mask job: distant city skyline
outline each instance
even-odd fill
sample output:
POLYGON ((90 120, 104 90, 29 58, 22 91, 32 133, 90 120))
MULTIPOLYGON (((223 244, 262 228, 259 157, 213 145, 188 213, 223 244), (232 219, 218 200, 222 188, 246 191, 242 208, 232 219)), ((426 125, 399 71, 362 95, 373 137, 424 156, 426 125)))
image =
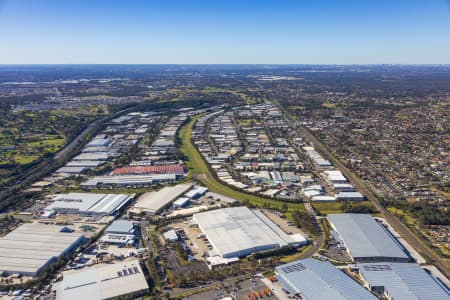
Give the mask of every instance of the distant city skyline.
POLYGON ((180 0, 166 1, 80 1, 43 0, 39 1, 15 0, 0 0, 0 64, 450 64, 450 0, 424 1, 387 0, 373 1, 295 1, 291 0, 269 1, 184 1, 180 0))

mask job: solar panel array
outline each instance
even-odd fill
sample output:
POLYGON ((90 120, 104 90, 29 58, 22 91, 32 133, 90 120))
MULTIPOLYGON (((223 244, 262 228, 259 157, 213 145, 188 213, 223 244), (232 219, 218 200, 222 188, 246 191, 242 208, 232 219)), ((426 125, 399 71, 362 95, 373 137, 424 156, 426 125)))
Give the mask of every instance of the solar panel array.
POLYGON ((283 267, 282 270, 287 274, 292 272, 301 271, 305 270, 307 268, 301 263, 295 263, 297 264, 286 266, 288 267, 283 267))

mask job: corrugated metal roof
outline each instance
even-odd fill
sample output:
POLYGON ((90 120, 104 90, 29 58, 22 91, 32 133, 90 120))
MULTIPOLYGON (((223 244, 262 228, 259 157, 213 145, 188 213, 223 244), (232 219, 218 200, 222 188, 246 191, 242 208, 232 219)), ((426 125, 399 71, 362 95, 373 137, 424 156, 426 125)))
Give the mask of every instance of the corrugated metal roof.
POLYGON ((334 228, 341 238, 353 258, 376 257, 380 258, 380 260, 387 258, 396 258, 408 260, 408 256, 401 247, 399 243, 388 233, 386 229, 368 214, 329 214, 328 218, 334 228))
POLYGON ((450 300, 450 292, 418 265, 414 263, 368 263, 359 265, 359 269, 362 276, 370 286, 383 286, 386 293, 396 300, 408 300, 412 299, 429 300, 450 300))
POLYGON ((53 288, 56 292, 56 300, 95 299, 109 299, 142 291, 148 290, 148 285, 139 262, 136 260, 119 262, 114 264, 98 266, 78 271, 69 271, 63 273, 63 281, 54 284, 53 288))
POLYGON ((352 279, 336 268, 328 262, 322 262, 312 259, 305 259, 296 261, 276 267, 277 277, 286 289, 293 294, 299 294, 309 300, 321 300, 325 299, 342 300, 351 300, 355 299, 362 300, 373 300, 378 299, 352 279))
POLYGON ((62 232, 63 226, 49 225, 34 223, 25 223, 20 226, 5 236, 0 238, 0 271, 4 271, 14 273, 31 274, 35 274, 50 261, 57 258, 74 245, 80 241, 82 235, 78 233, 62 232))
POLYGON ((77 211, 81 213, 110 214, 112 214, 129 201, 132 199, 129 194, 106 194, 84 193, 69 193, 67 194, 57 194, 54 198, 55 201, 45 208, 48 210, 70 210, 77 211))
POLYGON ((174 186, 165 187, 158 191, 149 192, 144 194, 140 196, 137 202, 133 207, 139 210, 145 211, 153 213, 157 213, 163 208, 170 203, 183 194, 192 187, 192 184, 179 184, 174 186))
POLYGON ((132 221, 120 219, 113 222, 113 223, 106 228, 105 232, 108 233, 121 233, 125 234, 129 233, 133 233, 134 228, 134 224, 132 221))
POLYGON ((193 220, 198 223, 201 230, 204 232, 216 251, 223 257, 227 258, 247 255, 254 252, 272 249, 290 244, 307 244, 307 239, 299 236, 287 235, 260 212, 256 210, 252 211, 246 207, 232 207, 194 214, 193 220))

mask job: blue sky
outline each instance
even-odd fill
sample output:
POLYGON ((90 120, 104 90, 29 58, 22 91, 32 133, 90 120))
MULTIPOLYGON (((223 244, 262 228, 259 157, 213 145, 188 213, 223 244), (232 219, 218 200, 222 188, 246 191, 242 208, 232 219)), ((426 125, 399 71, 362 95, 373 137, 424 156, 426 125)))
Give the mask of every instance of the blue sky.
POLYGON ((450 64, 450 0, 426 0, 420 1, 386 0, 333 1, 311 0, 239 0, 208 0, 122 1, 108 0, 0 0, 0 64, 57 63, 103 63, 196 64, 200 63, 211 64, 245 63, 250 64, 370 64, 450 64))

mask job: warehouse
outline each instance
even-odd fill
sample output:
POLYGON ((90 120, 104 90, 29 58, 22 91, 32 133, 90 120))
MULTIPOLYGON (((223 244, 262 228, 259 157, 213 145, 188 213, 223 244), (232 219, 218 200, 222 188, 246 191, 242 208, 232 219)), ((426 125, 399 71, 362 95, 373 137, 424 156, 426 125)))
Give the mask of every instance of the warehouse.
POLYGON ((133 199, 134 196, 131 196, 127 194, 105 194, 83 193, 69 193, 67 194, 56 194, 53 199, 55 201, 45 208, 46 211, 54 211, 60 213, 85 214, 86 215, 112 215, 120 211, 120 209, 133 199))
POLYGON ((330 299, 337 300, 351 300, 355 299, 362 300, 376 300, 377 298, 351 278, 328 262, 322 262, 309 258, 310 259, 299 260, 279 266, 275 268, 276 276, 284 288, 290 293, 301 297, 301 299, 316 300, 330 299))
POLYGON ((160 212, 164 208, 171 204, 175 199, 182 195, 188 190, 192 187, 192 184, 180 184, 175 186, 169 187, 165 187, 158 191, 146 193, 140 196, 137 201, 130 210, 131 213, 137 214, 141 213, 156 214, 160 212))
POLYGON ((92 153, 83 153, 73 158, 73 160, 90 161, 94 160, 95 161, 101 161, 108 160, 110 156, 110 154, 106 152, 96 152, 92 153))
POLYGON ((366 285, 374 292, 384 296, 388 299, 403 300, 415 299, 428 300, 446 300, 450 299, 450 292, 443 284, 429 274, 417 264, 413 263, 368 263, 358 265, 359 271, 362 278, 366 285))
POLYGON ((336 201, 336 198, 334 196, 326 195, 316 195, 311 197, 311 201, 316 202, 332 202, 336 201))
POLYGON ((56 173, 60 173, 75 174, 79 174, 83 172, 89 168, 82 166, 75 167, 77 166, 65 166, 63 167, 62 167, 57 170, 56 169, 56 173))
POLYGON ((192 199, 196 199, 204 195, 208 190, 208 188, 206 187, 199 186, 195 186, 194 188, 187 192, 184 196, 192 199))
POLYGON ((342 173, 341 171, 333 170, 328 170, 330 171, 325 171, 324 174, 325 174, 327 179, 331 184, 342 183, 347 183, 347 179, 346 178, 342 173))
POLYGON ((131 187, 145 187, 154 184, 164 182, 173 182, 177 180, 177 176, 174 174, 159 174, 157 175, 129 175, 107 176, 97 176, 93 177, 80 185, 82 188, 91 189, 95 188, 124 187, 128 188, 131 187))
POLYGON ((333 184, 333 188, 337 191, 340 192, 354 192, 355 190, 355 189, 352 184, 346 183, 337 183, 333 184))
POLYGON ((89 168, 97 167, 106 163, 104 162, 106 161, 85 160, 87 161, 81 160, 77 160, 79 161, 72 161, 67 163, 66 166, 67 167, 91 167, 89 168))
POLYGON ((111 139, 107 138, 95 138, 86 145, 86 147, 105 147, 109 145, 112 142, 111 139))
POLYGON ((361 193, 357 192, 339 192, 339 193, 335 195, 336 199, 336 200, 343 201, 362 201, 365 199, 363 195, 361 193))
POLYGON ((406 262, 410 261, 410 257, 406 253, 406 251, 384 226, 378 222, 368 214, 328 214, 328 219, 333 229, 332 235, 337 239, 339 243, 346 247, 349 254, 355 261, 362 262, 396 261, 401 262, 406 262))
POLYGON ((135 225, 132 221, 121 219, 115 221, 105 229, 104 234, 101 238, 101 242, 110 244, 127 245, 131 245, 135 242, 136 236, 136 230, 135 225))
POLYGON ((113 175, 138 174, 175 174, 178 176, 184 175, 185 171, 184 166, 180 164, 168 164, 166 165, 141 166, 132 166, 117 168, 113 171, 113 175))
POLYGON ((20 274, 26 276, 36 276, 42 271, 51 263, 55 261, 60 257, 68 254, 79 246, 84 240, 83 235, 70 232, 64 226, 49 225, 37 223, 25 223, 5 236, 0 238, 0 271, 10 274, 20 274))
POLYGON ((181 197, 179 198, 173 202, 173 208, 183 208, 187 207, 190 203, 191 199, 187 197, 181 197))
POLYGON ((206 236, 214 249, 214 253, 223 258, 232 258, 245 256, 255 252, 270 250, 290 245, 295 246, 299 246, 307 244, 308 240, 303 236, 299 234, 288 235, 266 217, 258 210, 251 210, 246 207, 231 207, 199 213, 193 215, 193 220, 199 227, 206 236))
POLYGON ((148 293, 149 287, 140 264, 137 260, 132 260, 94 267, 79 271, 73 271, 63 272, 63 280, 53 284, 53 290, 57 300, 63 300, 86 299, 92 300, 115 299, 122 297, 129 299, 133 299, 148 293))

